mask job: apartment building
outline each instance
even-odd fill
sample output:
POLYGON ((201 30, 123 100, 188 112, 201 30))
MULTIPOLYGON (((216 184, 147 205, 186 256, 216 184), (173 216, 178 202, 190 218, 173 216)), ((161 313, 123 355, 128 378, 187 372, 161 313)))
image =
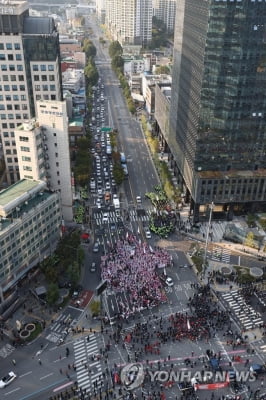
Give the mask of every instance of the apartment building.
POLYGON ((164 22, 166 28, 169 33, 174 31, 175 24, 176 6, 176 0, 153 0, 153 15, 158 19, 164 22))
POLYGON ((15 138, 17 145, 17 153, 20 175, 22 179, 43 180, 47 183, 48 188, 59 193, 61 207, 64 221, 72 221, 73 219, 70 158, 69 147, 68 125, 67 110, 66 102, 52 101, 37 101, 37 117, 21 124, 15 131, 15 138))
POLYGON ((53 191, 47 190, 45 182, 23 179, 0 192, 0 297, 11 288, 35 266, 45 258, 53 253, 61 236, 61 229, 62 219, 59 194, 53 191))
POLYGON ((135 45, 145 46, 152 40, 152 0, 106 0, 106 24, 114 39, 119 41, 122 46, 135 45))
POLYGON ((1 4, 0 11, 0 133, 7 170, 7 179, 9 183, 19 180, 19 170, 15 137, 14 131, 22 122, 35 116, 36 104, 37 100, 62 100, 61 78, 59 58, 59 36, 53 19, 48 17, 29 17, 29 5, 27 1, 11 0, 1 4))

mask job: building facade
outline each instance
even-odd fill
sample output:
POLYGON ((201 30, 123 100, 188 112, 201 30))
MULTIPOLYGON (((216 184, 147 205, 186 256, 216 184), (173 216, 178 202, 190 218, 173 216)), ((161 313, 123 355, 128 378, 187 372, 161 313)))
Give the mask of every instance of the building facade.
POLYGON ((28 1, 10 1, 1 4, 0 11, 0 122, 0 132, 7 172, 7 179, 9 183, 15 182, 19 177, 19 171, 14 134, 14 129, 24 121, 32 118, 35 114, 37 100, 61 100, 62 96, 59 51, 59 36, 52 18, 44 17, 30 17, 28 1))
POLYGON ((265 88, 266 68, 265 22, 266 10, 266 2, 250 0, 235 1, 203 0, 178 0, 177 5, 174 51, 173 80, 172 86, 169 135, 166 139, 171 150, 173 166, 186 192, 187 200, 191 200, 191 210, 196 221, 211 202, 230 219, 234 212, 254 211, 265 207, 266 193, 266 92, 265 88))
POLYGON ((136 45, 145 46, 152 40, 152 0, 106 0, 106 24, 114 39, 119 41, 122 46, 131 45, 136 45))
POLYGON ((39 101, 37 104, 37 119, 32 119, 20 125, 15 131, 15 139, 17 144, 19 171, 22 179, 44 180, 49 188, 60 193, 60 202, 62 209, 62 213, 64 221, 72 221, 73 219, 70 158, 69 147, 68 124, 67 111, 66 102, 46 101, 39 101))
POLYGON ((169 33, 174 31, 175 24, 176 6, 176 0, 153 0, 153 15, 158 19, 164 22, 166 28, 169 33))
POLYGON ((45 258, 53 253, 61 236, 61 226, 62 220, 59 193, 47 191, 45 182, 30 180, 21 180, 0 192, 0 295, 1 295, 15 285, 22 278, 35 266, 45 258))

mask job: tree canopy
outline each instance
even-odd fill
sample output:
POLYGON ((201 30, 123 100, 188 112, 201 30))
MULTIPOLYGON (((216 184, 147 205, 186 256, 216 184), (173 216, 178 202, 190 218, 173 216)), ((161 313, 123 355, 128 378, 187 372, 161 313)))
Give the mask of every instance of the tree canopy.
POLYGON ((117 41, 112 41, 109 47, 109 54, 112 59, 116 56, 121 56, 123 53, 123 49, 119 42, 117 41))
POLYGON ((95 57, 97 53, 97 50, 93 43, 90 39, 86 38, 83 42, 83 51, 85 52, 87 59, 95 57))

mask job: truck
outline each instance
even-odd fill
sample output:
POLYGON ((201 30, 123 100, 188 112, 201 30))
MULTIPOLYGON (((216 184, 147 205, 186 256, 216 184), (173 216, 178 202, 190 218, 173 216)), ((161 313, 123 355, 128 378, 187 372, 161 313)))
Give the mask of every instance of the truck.
POLYGON ((116 196, 118 195, 113 195, 113 204, 116 210, 120 209, 120 202, 118 197, 116 196))

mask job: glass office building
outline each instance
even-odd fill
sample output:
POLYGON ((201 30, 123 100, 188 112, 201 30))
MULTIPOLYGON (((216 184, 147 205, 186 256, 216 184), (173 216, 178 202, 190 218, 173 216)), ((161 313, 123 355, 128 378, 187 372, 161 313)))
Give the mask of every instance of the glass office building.
POLYGON ((196 221, 208 204, 214 202, 223 214, 231 219, 234 211, 253 211, 265 208, 266 192, 266 63, 266 1, 251 0, 177 0, 175 36, 172 94, 170 116, 170 130, 167 140, 173 157, 173 161, 186 191, 187 198, 191 200, 191 210, 196 221))

